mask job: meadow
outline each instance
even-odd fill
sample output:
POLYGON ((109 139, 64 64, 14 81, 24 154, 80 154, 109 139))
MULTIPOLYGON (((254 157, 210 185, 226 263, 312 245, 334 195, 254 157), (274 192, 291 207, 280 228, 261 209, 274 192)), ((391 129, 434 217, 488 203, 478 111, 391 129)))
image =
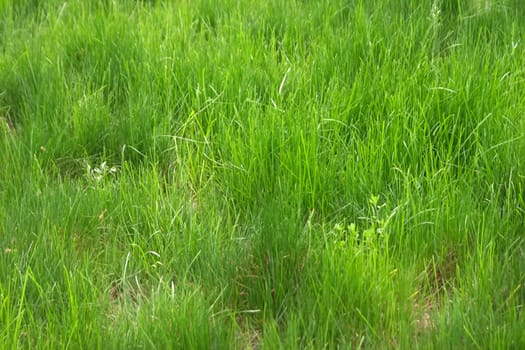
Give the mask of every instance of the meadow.
POLYGON ((0 349, 430 349, 517 349, 525 347, 525 68, 525 8, 521 0, 288 0, 71 1, 0 0, 0 349))

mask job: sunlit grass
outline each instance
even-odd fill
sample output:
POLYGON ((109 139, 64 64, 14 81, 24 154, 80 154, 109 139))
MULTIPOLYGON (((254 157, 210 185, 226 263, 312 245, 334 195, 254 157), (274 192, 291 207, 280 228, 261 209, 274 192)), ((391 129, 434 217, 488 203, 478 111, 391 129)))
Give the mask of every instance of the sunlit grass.
POLYGON ((524 11, 520 0, 351 1, 58 1, 0 1, 0 334, 2 348, 225 348, 519 348, 525 346, 523 315, 525 256, 523 237, 525 217, 525 148, 524 11))

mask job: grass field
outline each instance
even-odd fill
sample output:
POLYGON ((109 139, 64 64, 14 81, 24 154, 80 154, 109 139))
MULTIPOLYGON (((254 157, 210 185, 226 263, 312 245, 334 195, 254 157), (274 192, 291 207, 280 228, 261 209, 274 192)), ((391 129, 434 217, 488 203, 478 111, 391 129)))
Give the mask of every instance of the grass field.
POLYGON ((519 349, 525 347, 525 70, 525 7, 522 0, 319 0, 39 1, 0 0, 0 349, 32 348, 107 349, 349 349, 354 348, 519 349))

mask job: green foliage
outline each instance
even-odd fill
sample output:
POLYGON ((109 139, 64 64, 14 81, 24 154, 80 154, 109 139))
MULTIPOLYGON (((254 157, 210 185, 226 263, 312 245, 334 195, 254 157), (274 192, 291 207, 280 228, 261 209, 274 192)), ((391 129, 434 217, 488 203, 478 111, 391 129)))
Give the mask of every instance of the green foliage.
POLYGON ((523 335, 525 194, 524 49, 524 11, 520 0, 437 0, 233 1, 135 1, 28 1, 0 0, 0 348, 269 348, 523 348, 523 335))

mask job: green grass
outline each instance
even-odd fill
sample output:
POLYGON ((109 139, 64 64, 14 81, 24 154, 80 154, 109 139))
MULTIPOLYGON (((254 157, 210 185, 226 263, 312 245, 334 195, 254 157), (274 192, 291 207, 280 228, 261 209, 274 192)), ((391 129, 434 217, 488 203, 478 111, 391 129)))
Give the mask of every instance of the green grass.
POLYGON ((463 348, 500 349, 525 347, 525 235, 525 11, 521 0, 451 0, 217 1, 30 1, 0 0, 0 348, 231 349, 463 348))

